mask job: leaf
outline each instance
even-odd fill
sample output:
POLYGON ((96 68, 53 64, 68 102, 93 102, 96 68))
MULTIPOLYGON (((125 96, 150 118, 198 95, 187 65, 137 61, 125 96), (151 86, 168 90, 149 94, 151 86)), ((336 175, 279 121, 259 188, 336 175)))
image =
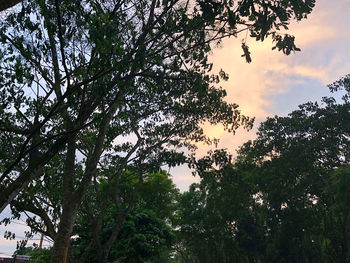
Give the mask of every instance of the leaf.
POLYGON ((245 43, 242 43, 242 47, 244 54, 240 56, 242 57, 245 57, 247 63, 251 63, 252 61, 250 53, 249 48, 245 43))

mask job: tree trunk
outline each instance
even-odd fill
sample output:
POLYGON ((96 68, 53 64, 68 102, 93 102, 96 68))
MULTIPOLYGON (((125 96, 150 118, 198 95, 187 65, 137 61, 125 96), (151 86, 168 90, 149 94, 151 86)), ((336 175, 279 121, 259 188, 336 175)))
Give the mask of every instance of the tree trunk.
POLYGON ((347 229, 347 225, 349 217, 349 215, 347 215, 344 220, 342 225, 343 235, 341 247, 341 263, 349 263, 348 258, 348 249, 349 251, 348 244, 347 229))
POLYGON ((51 257, 51 263, 67 263, 68 250, 70 245, 70 239, 73 229, 78 210, 79 203, 78 200, 71 200, 70 205, 67 201, 63 209, 61 219, 59 226, 57 235, 55 240, 51 257))
POLYGON ((80 263, 84 263, 92 248, 94 244, 94 240, 92 239, 87 247, 87 249, 86 247, 83 253, 77 260, 79 260, 76 262, 80 263))
POLYGON ((95 144, 94 148, 87 161, 85 171, 82 179, 78 188, 74 192, 74 182, 73 182, 75 158, 75 143, 74 136, 71 137, 68 144, 63 182, 64 190, 63 209, 58 230, 51 257, 51 263, 67 263, 67 259, 71 236, 78 211, 93 177, 96 173, 96 168, 103 150, 103 145, 110 122, 115 113, 118 108, 118 104, 116 102, 109 111, 105 119, 101 124, 95 144))
POLYGON ((64 172, 63 179, 63 201, 62 216, 61 214, 58 230, 54 244, 51 260, 52 263, 56 262, 65 263, 68 261, 68 252, 70 244, 70 240, 78 210, 81 202, 81 198, 74 193, 74 183, 73 179, 75 174, 75 167, 76 147, 75 136, 72 136, 68 141, 64 172))
POLYGON ((133 196, 133 199, 126 210, 121 214, 117 217, 117 221, 116 225, 113 230, 113 231, 107 241, 104 245, 103 249, 99 249, 98 254, 99 252, 99 258, 98 263, 107 263, 108 258, 110 251, 112 248, 116 240, 127 217, 131 212, 133 209, 136 202, 135 196, 133 196))
POLYGON ((121 216, 123 217, 119 217, 118 220, 117 224, 114 229, 111 235, 105 245, 103 249, 99 251, 99 258, 98 263, 107 263, 108 258, 111 248, 112 250, 113 245, 116 240, 118 236, 122 226, 126 218, 126 216, 121 216))

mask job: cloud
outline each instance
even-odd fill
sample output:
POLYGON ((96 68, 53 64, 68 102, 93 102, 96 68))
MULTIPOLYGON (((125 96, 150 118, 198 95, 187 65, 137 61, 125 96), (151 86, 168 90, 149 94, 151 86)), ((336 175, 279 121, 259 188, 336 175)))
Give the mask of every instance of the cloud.
MULTIPOLYGON (((350 22, 350 2, 346 0, 333 1, 319 0, 312 14, 305 20, 291 23, 289 33, 295 35, 297 46, 303 50, 287 57, 283 53, 270 50, 273 44, 268 38, 265 42, 256 42, 252 39, 246 39, 252 54, 253 62, 248 65, 242 57, 241 42, 245 35, 223 41, 222 48, 214 50, 210 60, 214 63, 214 71, 218 72, 222 68, 230 77, 229 81, 221 84, 227 91, 227 101, 238 103, 243 114, 257 117, 260 121, 264 120, 267 116, 285 114, 296 108, 299 104, 310 100, 319 99, 323 96, 328 95, 326 85, 347 74, 350 67, 350 51, 348 47, 350 40, 350 33, 347 27, 350 22)), ((221 142, 218 147, 229 148, 231 152, 248 139, 254 138, 254 131, 249 133, 241 130, 234 136, 223 131, 221 126, 213 127, 205 124, 205 129, 208 135, 220 138, 221 142)), ((211 147, 202 145, 197 153, 201 156, 211 147)))
MULTIPOLYGON (((223 41, 222 47, 214 50, 210 59, 214 64, 213 72, 223 69, 230 77, 228 82, 220 83, 227 91, 227 101, 239 104, 243 114, 257 117, 255 127, 250 132, 240 128, 234 135, 224 131, 222 125, 212 126, 205 124, 204 128, 208 136, 219 138, 218 148, 225 148, 234 154, 237 148, 247 141, 255 138, 255 134, 260 122, 265 120, 269 116, 286 114, 297 108, 299 104, 312 100, 318 100, 324 96, 329 95, 326 85, 349 73, 350 65, 350 50, 348 46, 350 42, 350 32, 348 28, 350 21, 350 1, 346 0, 333 1, 319 0, 312 14, 305 20, 291 24, 289 33, 295 35, 297 46, 303 50, 287 57, 283 53, 270 50, 273 44, 268 38, 265 42, 256 42, 252 39, 246 40, 252 53, 253 63, 247 64, 242 56, 241 43, 243 36, 223 41)), ((199 178, 191 177, 191 172, 187 167, 174 169, 170 171, 174 176, 174 181, 180 189, 185 190, 192 182, 198 182, 199 178)), ((216 147, 200 144, 197 153, 198 157, 206 155, 207 151, 216 147)))
POLYGON ((169 171, 172 176, 173 174, 173 178, 172 178, 174 183, 182 192, 188 190, 189 186, 193 183, 198 183, 200 180, 201 179, 197 176, 193 176, 192 174, 192 170, 187 167, 186 165, 181 165, 183 166, 180 166, 173 168, 169 171))

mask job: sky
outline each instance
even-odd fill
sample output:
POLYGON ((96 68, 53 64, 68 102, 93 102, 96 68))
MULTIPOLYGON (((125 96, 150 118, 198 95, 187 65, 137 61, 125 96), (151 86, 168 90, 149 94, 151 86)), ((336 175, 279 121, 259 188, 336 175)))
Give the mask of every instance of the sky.
MULTIPOLYGON (((248 38, 247 43, 250 49, 253 61, 248 65, 242 57, 241 43, 246 34, 223 41, 222 47, 214 50, 210 60, 214 63, 214 70, 218 71, 222 68, 230 77, 228 81, 220 84, 227 90, 227 101, 237 103, 243 113, 249 116, 256 117, 254 128, 248 132, 239 128, 235 135, 225 132, 221 126, 215 126, 205 125, 205 131, 210 136, 220 138, 219 148, 227 148, 233 155, 238 147, 247 141, 254 138, 260 122, 264 121, 266 117, 275 115, 284 116, 296 109, 300 104, 310 101, 318 101, 324 96, 330 95, 327 85, 350 73, 350 0, 317 0, 315 8, 306 20, 291 23, 288 33, 296 36, 296 44, 302 51, 287 56, 280 52, 271 50, 273 43, 268 39, 263 42, 258 42, 248 38)), ((199 180, 190 175, 191 171, 183 165, 170 171, 177 186, 183 191, 187 189, 190 184, 199 180)), ((208 150, 214 147, 199 145, 197 156, 204 156, 208 150)))
MULTIPOLYGON (((326 85, 331 83, 343 76, 350 73, 350 51, 349 47, 350 39, 350 0, 317 0, 316 7, 306 20, 291 24, 289 33, 295 35, 297 45, 302 51, 286 56, 279 52, 270 50, 273 44, 268 39, 263 42, 256 42, 252 39, 247 39, 253 59, 252 63, 247 64, 242 56, 241 42, 245 35, 223 41, 222 47, 214 50, 210 58, 214 65, 214 70, 218 71, 222 68, 230 76, 229 81, 220 84, 227 90, 227 101, 239 104, 242 113, 257 118, 254 127, 250 132, 241 129, 237 131, 235 135, 225 132, 221 126, 211 127, 205 124, 205 130, 208 135, 220 139, 219 148, 225 148, 234 154, 237 147, 250 139, 254 139, 256 130, 260 122, 264 120, 269 116, 280 115, 286 115, 297 108, 297 106, 308 101, 320 100, 324 96, 330 95, 326 85)), ((24 237, 24 221, 18 221, 8 227, 0 226, 0 257, 11 255, 16 247, 16 240, 4 240, 3 235, 6 230, 16 231, 18 238, 24 237)), ((191 183, 198 182, 198 178, 193 177, 190 170, 184 166, 169 170, 178 189, 186 191, 191 183)), ((202 156, 213 147, 199 145, 198 156, 202 156)), ((40 243, 37 236, 32 242, 40 243)))

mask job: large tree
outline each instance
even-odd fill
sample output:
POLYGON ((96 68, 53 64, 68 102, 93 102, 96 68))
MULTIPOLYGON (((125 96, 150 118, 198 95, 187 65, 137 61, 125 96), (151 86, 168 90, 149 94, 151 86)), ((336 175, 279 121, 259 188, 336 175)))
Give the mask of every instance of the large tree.
POLYGON ((239 169, 233 162, 233 158, 226 151, 218 150, 193 163, 197 173, 201 178, 200 183, 191 185, 190 190, 181 196, 179 208, 180 217, 179 226, 179 241, 177 255, 185 262, 257 262, 261 262, 262 257, 265 247, 265 229, 262 227, 264 219, 259 219, 255 214, 259 212, 260 206, 253 197, 257 190, 252 181, 247 171, 239 169))
MULTIPOLYGON (((294 37, 278 32, 286 27, 291 19, 301 19, 311 12, 315 1, 199 1, 157 0, 128 1, 124 0, 90 1, 37 0, 23 2, 20 7, 5 15, 0 24, 0 77, 1 91, 0 122, 1 156, 0 171, 1 190, 0 199, 1 211, 35 179, 42 178, 53 163, 59 160, 61 169, 56 175, 62 179, 62 208, 54 246, 52 262, 65 262, 76 214, 92 180, 103 166, 114 166, 114 180, 118 178, 127 165, 132 165, 141 171, 167 163, 171 165, 178 163, 175 151, 182 147, 191 147, 191 142, 207 140, 200 125, 206 121, 215 124, 221 122, 227 130, 235 130, 239 125, 250 126, 252 120, 240 114, 236 105, 223 102, 225 92, 216 86, 220 79, 228 79, 223 71, 218 75, 210 75, 211 65, 206 58, 212 46, 229 36, 236 36, 243 31, 249 31, 251 36, 259 40, 271 35, 277 48, 287 54, 297 49, 294 44, 294 37)), ((247 46, 243 42, 244 57, 250 62, 250 54, 247 46)))
MULTIPOLYGON (((114 195, 114 186, 105 177, 100 175, 98 179, 92 183, 77 217, 77 221, 73 231, 74 237, 70 248, 69 262, 107 262, 119 260, 121 262, 143 262, 160 257, 161 252, 163 257, 167 258, 175 241, 172 228, 172 223, 177 207, 177 198, 179 193, 168 174, 164 171, 146 175, 140 183, 140 176, 134 173, 131 167, 121 175, 119 185, 118 203, 114 195)), ((42 209, 38 209, 38 204, 31 204, 32 199, 26 200, 16 200, 16 213, 26 213, 29 217, 26 221, 33 233, 42 232, 48 238, 54 241, 55 237, 55 225, 57 224, 60 202, 57 202, 57 192, 63 190, 56 186, 58 181, 52 181, 52 187, 45 186, 49 191, 45 193, 45 202, 40 205, 42 209), (43 213, 47 213, 51 209, 50 217, 42 218, 43 213)), ((27 242, 22 242, 21 247, 15 253, 22 255, 32 255, 36 259, 32 247, 24 247, 27 242)), ((36 184, 37 189, 29 189, 33 192, 41 192, 46 191, 36 184)), ((45 253, 50 257, 52 253, 45 253)), ((50 179, 45 181, 49 183, 50 179)))
POLYGON ((350 105, 349 101, 350 75, 329 86, 333 90, 345 90, 342 103, 331 97, 324 97, 320 103, 309 102, 299 106, 299 109, 284 117, 277 116, 269 118, 260 125, 256 139, 244 144, 235 160, 224 151, 217 151, 204 158, 194 162, 194 167, 201 178, 201 183, 192 185, 189 192, 183 193, 180 209, 181 214, 180 231, 182 239, 179 245, 179 253, 186 262, 212 262, 216 259, 223 262, 348 262, 350 253, 349 243, 350 233, 349 187, 350 183, 349 161, 350 151, 350 105))
POLYGON ((268 228, 269 247, 266 253, 267 261, 275 262, 347 262, 349 253, 349 210, 345 208, 342 200, 348 200, 347 191, 349 177, 350 129, 349 76, 329 86, 332 90, 345 89, 346 93, 341 104, 331 97, 324 97, 321 103, 306 102, 286 117, 277 117, 269 118, 260 125, 257 139, 248 143, 241 149, 240 166, 251 172, 257 185, 258 194, 267 211, 266 223, 268 228))

